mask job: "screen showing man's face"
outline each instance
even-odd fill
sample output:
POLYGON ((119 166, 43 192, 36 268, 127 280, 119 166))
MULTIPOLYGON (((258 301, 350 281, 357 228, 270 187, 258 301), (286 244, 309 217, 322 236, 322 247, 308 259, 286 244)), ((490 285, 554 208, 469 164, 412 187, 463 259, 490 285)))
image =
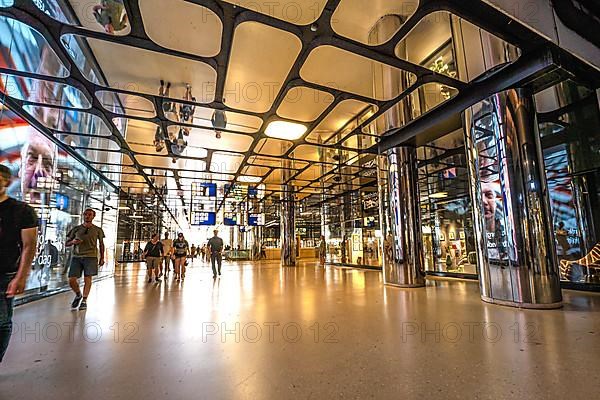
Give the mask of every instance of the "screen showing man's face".
POLYGON ((29 143, 25 144, 26 147, 22 153, 21 182, 21 186, 23 195, 38 187, 38 180, 43 177, 52 177, 54 165, 53 160, 54 151, 51 144, 43 138, 32 136, 29 143))
POLYGON ((496 194, 493 183, 482 183, 482 198, 483 202, 485 219, 489 220, 494 218, 496 209, 496 194))

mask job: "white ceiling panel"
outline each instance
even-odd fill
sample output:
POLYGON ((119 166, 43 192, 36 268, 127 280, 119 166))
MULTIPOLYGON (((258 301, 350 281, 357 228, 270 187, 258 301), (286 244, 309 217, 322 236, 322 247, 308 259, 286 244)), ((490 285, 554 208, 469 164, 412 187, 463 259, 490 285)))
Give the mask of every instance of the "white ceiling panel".
POLYGON ((254 112, 265 112, 270 109, 301 49, 302 44, 299 38, 288 32, 253 21, 240 23, 235 30, 225 85, 224 102, 228 107, 254 112))
POLYGON ((210 57, 217 55, 221 47, 222 23, 218 16, 209 9, 194 3, 182 0, 140 0, 139 4, 146 33, 155 42, 163 47, 201 56, 210 57))
POLYGON ((402 82, 415 82, 417 77, 413 74, 330 45, 323 45, 312 50, 300 71, 300 75, 304 80, 327 87, 382 101, 390 100, 396 97, 403 91, 400 84, 389 87, 385 90, 379 90, 375 80, 378 74, 388 77, 389 81, 402 82))
POLYGON ((196 95, 198 101, 204 103, 212 102, 214 98, 214 90, 216 79, 216 71, 207 64, 163 53, 159 53, 126 45, 89 38, 87 41, 108 81, 109 86, 115 88, 124 88, 131 91, 148 94, 157 94, 161 79, 172 84, 170 94, 171 98, 183 98, 185 91, 185 85, 189 84, 196 88, 203 88, 196 95))

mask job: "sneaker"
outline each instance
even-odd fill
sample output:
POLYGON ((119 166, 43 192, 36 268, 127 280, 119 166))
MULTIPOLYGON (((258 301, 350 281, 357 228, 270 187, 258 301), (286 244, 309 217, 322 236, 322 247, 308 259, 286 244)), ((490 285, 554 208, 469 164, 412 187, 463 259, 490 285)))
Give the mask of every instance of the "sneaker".
POLYGON ((161 281, 161 279, 157 278, 155 279, 155 283, 160 283, 161 281))
POLYGON ((73 309, 74 310, 78 308, 83 298, 81 294, 77 294, 79 295, 76 295, 73 301, 72 300, 71 309, 73 309))
POLYGON ((79 310, 86 310, 87 308, 87 304, 86 300, 82 300, 82 301, 79 306, 79 310))
POLYGON ((152 278, 149 278, 147 282, 148 283, 152 283, 152 278))

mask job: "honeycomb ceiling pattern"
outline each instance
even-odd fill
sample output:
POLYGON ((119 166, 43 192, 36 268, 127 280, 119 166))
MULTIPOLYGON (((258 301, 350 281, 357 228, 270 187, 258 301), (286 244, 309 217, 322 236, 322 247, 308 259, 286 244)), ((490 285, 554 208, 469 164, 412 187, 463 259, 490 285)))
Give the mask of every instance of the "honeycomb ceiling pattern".
POLYGON ((128 193, 160 193, 166 202, 190 190, 193 180, 222 181, 253 185, 265 184, 266 195, 278 195, 283 184, 294 185, 297 200, 316 195, 323 200, 357 189, 373 186, 377 143, 386 130, 381 120, 420 88, 431 87, 438 91, 442 84, 458 93, 469 84, 443 73, 435 72, 422 63, 416 47, 413 53, 398 51, 429 22, 425 18, 449 2, 384 0, 370 2, 367 8, 364 0, 289 0, 271 1, 159 0, 128 0, 124 2, 125 27, 108 33, 96 21, 85 1, 47 1, 41 3, 62 5, 62 11, 38 8, 31 1, 15 0, 13 7, 0 8, 1 15, 30 27, 46 67, 14 71, 3 67, 1 73, 34 80, 38 86, 62 97, 42 95, 14 99, 19 106, 55 137, 111 180, 116 166, 128 167, 118 186, 128 193), (290 141, 282 131, 267 135, 270 123, 289 122, 302 126, 301 136, 290 141), (186 149, 175 158, 170 144, 184 128, 186 149), (225 114, 227 120, 218 137, 211 121, 217 109, 225 114), (392 89, 380 87, 377 77, 384 76, 405 83, 392 89), (153 143, 157 130, 170 140, 157 152, 153 143), (392 15, 389 29, 372 34, 375 24, 392 15), (196 107, 187 122, 177 114, 183 105, 196 107), (172 83, 168 95, 159 95, 160 80, 172 83), (87 124, 67 124, 65 114, 76 115, 87 124), (185 100, 186 86, 190 85, 195 101, 185 100))

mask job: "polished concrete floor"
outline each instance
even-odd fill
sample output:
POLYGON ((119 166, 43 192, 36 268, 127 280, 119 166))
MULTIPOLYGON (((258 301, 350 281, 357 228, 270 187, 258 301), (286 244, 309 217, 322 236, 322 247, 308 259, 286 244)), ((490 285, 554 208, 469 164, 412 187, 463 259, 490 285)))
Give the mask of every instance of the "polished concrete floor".
POLYGON ((63 294, 16 308, 15 331, 8 353, 0 367, 0 399, 328 399, 332 398, 421 399, 594 399, 600 391, 600 295, 565 291, 565 308, 552 311, 519 310, 480 302, 476 282, 431 280, 425 289, 406 290, 382 286, 380 272, 316 267, 313 263, 283 269, 273 262, 225 264, 223 276, 213 281, 211 270, 197 261, 182 284, 170 281, 148 285, 140 265, 123 265, 114 279, 105 280, 94 286, 87 311, 70 311, 71 294, 63 294))

